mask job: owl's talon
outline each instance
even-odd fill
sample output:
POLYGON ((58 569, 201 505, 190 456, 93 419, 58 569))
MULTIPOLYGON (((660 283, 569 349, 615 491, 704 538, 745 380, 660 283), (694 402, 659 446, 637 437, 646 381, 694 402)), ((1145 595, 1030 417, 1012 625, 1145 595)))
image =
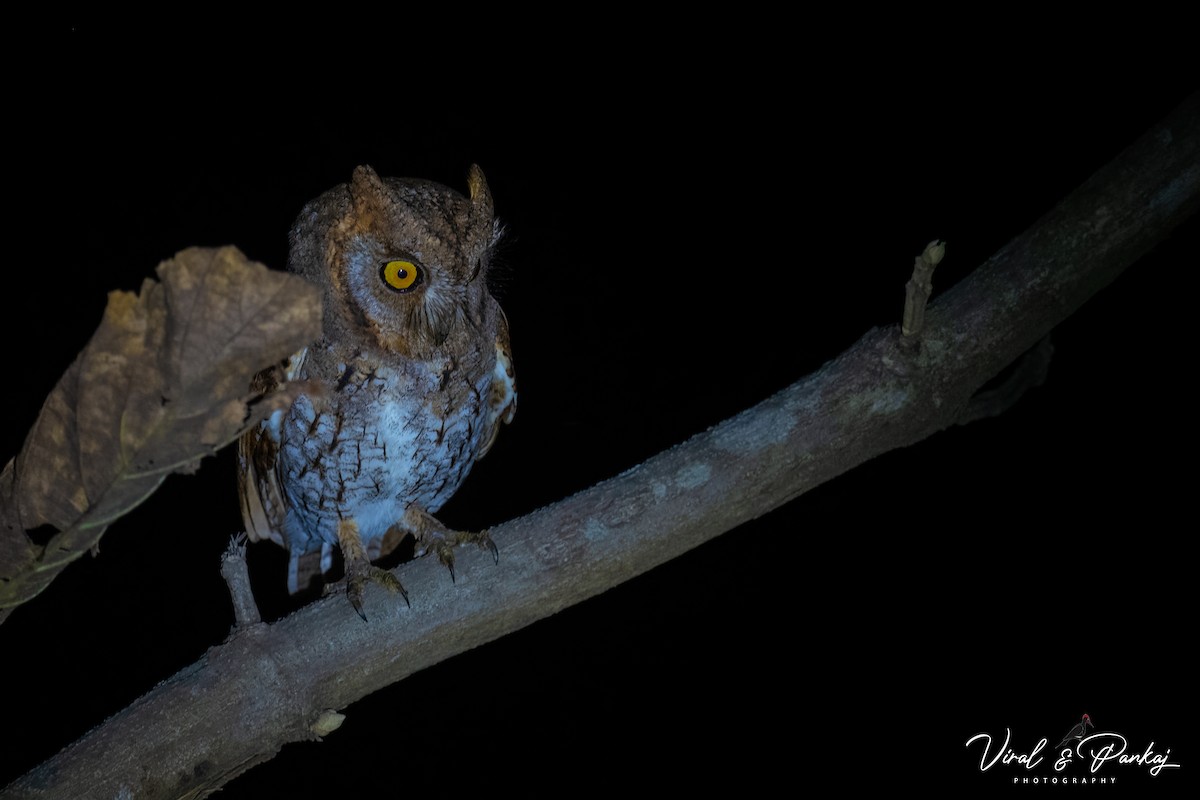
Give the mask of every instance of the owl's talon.
POLYGON ((351 579, 348 583, 347 588, 347 596, 352 606, 356 612, 364 622, 369 621, 363 610, 362 595, 363 581, 351 579))
POLYGON ((451 577, 452 583, 456 583, 456 576, 454 566, 455 558, 454 560, 453 546, 443 538, 438 537, 431 548, 436 552, 438 559, 448 570, 451 577))
POLYGON ((493 558, 494 563, 498 565, 499 559, 498 549, 491 537, 489 531, 485 530, 478 532, 466 532, 457 534, 457 539, 456 544, 460 544, 469 542, 473 542, 483 549, 489 551, 493 558))
POLYGON ((488 550, 491 554, 496 565, 499 561, 498 549, 487 531, 477 532, 455 532, 449 531, 444 534, 436 533, 430 536, 432 540, 428 546, 422 548, 415 554, 419 557, 431 550, 436 553, 439 561, 449 569, 452 582, 456 582, 454 547, 469 542, 474 542, 482 549, 488 550))
POLYGON ((402 525, 416 536, 415 556, 420 557, 430 552, 436 553, 438 559, 450 571, 452 582, 456 581, 454 548, 462 544, 473 543, 491 552, 495 564, 499 561, 498 551, 488 531, 457 531, 448 529, 428 513, 416 506, 412 506, 407 510, 402 525))
POLYGON ((390 572, 381 568, 369 565, 351 566, 347 579, 347 596, 355 610, 364 621, 369 621, 363 610, 362 594, 368 581, 376 583, 393 592, 399 593, 405 601, 407 607, 412 608, 407 592, 397 577, 390 572))
POLYGON ((407 606, 411 608, 407 591, 397 577, 391 572, 381 568, 372 566, 371 568, 371 576, 373 580, 386 588, 393 593, 399 593, 405 601, 407 606))
POLYGON ((367 581, 372 581, 394 592, 399 592, 403 597, 407 606, 411 608, 407 592, 397 577, 388 571, 370 564, 365 554, 357 523, 353 520, 339 520, 338 541, 344 555, 348 598, 358 614, 366 622, 367 618, 362 609, 362 593, 367 581))

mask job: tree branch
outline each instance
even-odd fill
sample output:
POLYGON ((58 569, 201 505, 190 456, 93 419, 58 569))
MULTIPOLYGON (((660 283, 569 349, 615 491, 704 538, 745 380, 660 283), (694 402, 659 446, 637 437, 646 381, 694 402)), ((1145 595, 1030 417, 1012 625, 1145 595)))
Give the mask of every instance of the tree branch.
POLYGON ((1014 365, 1009 376, 999 385, 994 388, 980 391, 975 395, 957 421, 956 425, 967 425, 978 420, 998 416, 1008 410, 1030 390, 1041 386, 1046 379, 1054 349, 1049 335, 1041 340, 1014 365))
POLYGON ((461 552, 456 585, 448 582, 440 565, 426 559, 400 568, 414 602, 410 610, 379 589, 369 588, 365 603, 378 610, 365 625, 343 597, 327 597, 272 625, 249 626, 8 788, 16 796, 199 796, 274 754, 285 742, 316 738, 341 722, 335 710, 432 664, 503 635, 630 579, 880 454, 918 441, 960 420, 974 393, 1168 233, 1200 203, 1200 98, 1194 97, 927 309, 918 347, 902 346, 899 326, 872 330, 836 360, 758 405, 598 486, 492 530, 502 556, 499 568, 482 552, 461 552))

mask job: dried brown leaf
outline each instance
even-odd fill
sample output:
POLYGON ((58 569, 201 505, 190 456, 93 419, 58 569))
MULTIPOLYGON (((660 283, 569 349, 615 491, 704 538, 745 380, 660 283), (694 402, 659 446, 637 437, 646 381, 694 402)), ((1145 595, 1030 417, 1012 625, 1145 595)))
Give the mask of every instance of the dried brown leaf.
POLYGON ((315 340, 320 334, 320 292, 300 279, 249 261, 235 248, 190 248, 158 266, 159 282, 147 279, 138 293, 112 292, 100 327, 50 395, 11 470, 10 492, 0 492, 1 517, 16 521, 0 537, 21 536, 25 541, 0 548, 0 554, 18 553, 0 562, 0 609, 24 602, 46 586, 61 567, 96 545, 106 526, 146 498, 170 472, 193 472, 201 460, 292 399, 288 387, 263 399, 248 389, 255 373, 315 340), (59 530, 42 551, 33 548, 24 532, 47 524, 59 530))

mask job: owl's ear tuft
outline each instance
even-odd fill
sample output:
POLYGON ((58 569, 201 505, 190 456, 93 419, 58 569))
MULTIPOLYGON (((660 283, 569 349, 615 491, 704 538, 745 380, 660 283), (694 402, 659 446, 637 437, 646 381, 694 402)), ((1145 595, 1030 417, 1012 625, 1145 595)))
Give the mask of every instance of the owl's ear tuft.
POLYGON ((382 180, 374 170, 368 165, 360 165, 354 170, 350 184, 350 193, 356 208, 362 213, 386 206, 388 194, 382 180))
POLYGON ((467 180, 471 204, 470 215, 471 228, 475 230, 481 242, 486 245, 490 243, 492 236, 494 209, 492 197, 488 184, 481 168, 476 164, 472 164, 468 171, 467 180))
POLYGON ((478 164, 472 164, 468 171, 468 181, 469 195, 473 203, 477 203, 484 202, 490 208, 492 200, 489 188, 486 179, 482 170, 478 164))

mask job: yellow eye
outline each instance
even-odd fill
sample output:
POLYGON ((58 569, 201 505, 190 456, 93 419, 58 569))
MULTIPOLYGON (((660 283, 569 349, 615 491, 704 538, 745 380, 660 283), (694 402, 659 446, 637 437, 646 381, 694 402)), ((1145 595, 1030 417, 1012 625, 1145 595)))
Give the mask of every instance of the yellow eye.
POLYGON ((420 268, 412 262, 403 260, 392 260, 385 263, 381 269, 381 278, 389 287, 397 291, 404 292, 410 290, 419 284, 421 277, 420 268))

